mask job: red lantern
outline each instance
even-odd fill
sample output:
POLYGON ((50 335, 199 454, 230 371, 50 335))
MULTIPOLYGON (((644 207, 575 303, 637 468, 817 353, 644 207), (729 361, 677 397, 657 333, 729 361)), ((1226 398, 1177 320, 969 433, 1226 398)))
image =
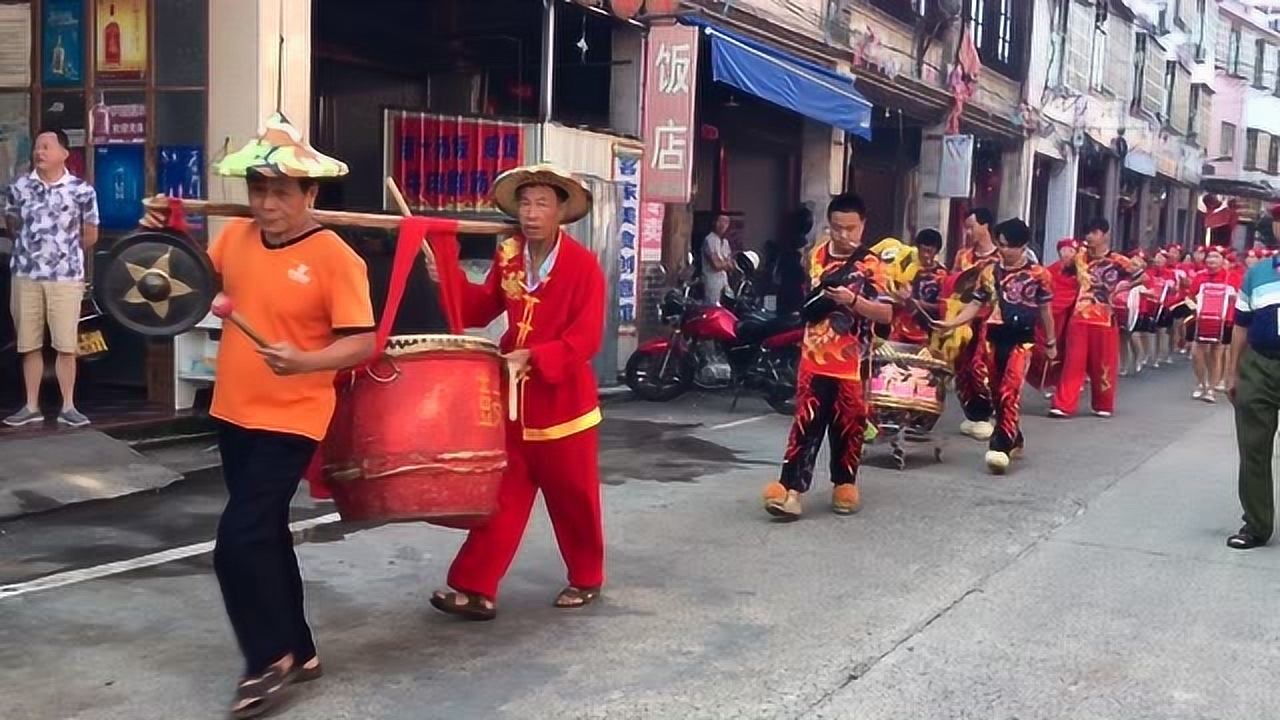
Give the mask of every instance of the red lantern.
POLYGON ((680 4, 680 0, 647 0, 645 3, 645 11, 647 15, 664 16, 674 15, 677 11, 680 4))
POLYGON ((610 5, 614 14, 620 18, 626 20, 635 17, 639 12, 644 0, 611 0, 610 5))

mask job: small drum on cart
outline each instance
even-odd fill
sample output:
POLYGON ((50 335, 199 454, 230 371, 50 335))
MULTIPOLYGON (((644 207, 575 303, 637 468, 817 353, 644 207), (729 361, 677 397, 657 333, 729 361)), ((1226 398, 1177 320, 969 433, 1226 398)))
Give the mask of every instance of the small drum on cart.
POLYGON ((945 408, 948 378, 953 374, 950 366, 924 346, 877 340, 869 357, 866 390, 872 428, 868 433, 871 440, 888 436, 896 468, 905 469, 906 459, 905 444, 909 442, 932 442, 935 462, 942 459, 942 445, 933 437, 933 431, 945 408))
POLYGON ((507 465, 504 400, 504 363, 495 344, 483 338, 446 335, 391 336, 384 354, 366 368, 353 370, 349 386, 339 386, 337 411, 322 448, 324 477, 343 521, 371 523, 417 520, 453 528, 469 528, 483 523, 496 511, 499 483, 507 465))
POLYGON ((1230 285, 1214 283, 1210 283, 1202 286, 1197 297, 1192 339, 1195 343, 1208 344, 1221 344, 1226 341, 1236 291, 1230 285))

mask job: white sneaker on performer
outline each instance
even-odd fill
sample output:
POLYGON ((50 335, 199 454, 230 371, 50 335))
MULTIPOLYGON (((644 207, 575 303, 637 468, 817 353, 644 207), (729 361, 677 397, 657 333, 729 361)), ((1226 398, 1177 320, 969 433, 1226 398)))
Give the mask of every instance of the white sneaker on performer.
POLYGON ((1111 418, 1113 413, 1106 411, 1094 411, 1093 413, 1096 417, 1104 419, 1111 418))
POLYGON ((1070 416, 1065 412, 1056 408, 1051 408, 1048 413, 1050 417, 1055 418, 1067 418, 1070 416))
POLYGON ((1011 462, 1011 458, 1008 454, 997 451, 988 451, 985 456, 985 462, 990 472, 997 475, 1003 475, 1007 470, 1011 462))
POLYGON ((1204 397, 1206 390, 1205 386, 1199 384, 1193 392, 1191 397, 1195 400, 1200 400, 1204 397))
POLYGON ((989 440, 994 432, 994 427, 989 421, 974 421, 964 420, 960 426, 960 432, 965 435, 973 439, 984 442, 989 440))

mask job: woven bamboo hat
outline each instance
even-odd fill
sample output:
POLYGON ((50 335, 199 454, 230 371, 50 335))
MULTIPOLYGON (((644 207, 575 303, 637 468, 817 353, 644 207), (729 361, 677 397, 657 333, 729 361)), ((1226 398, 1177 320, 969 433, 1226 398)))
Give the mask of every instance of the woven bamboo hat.
POLYGON ((514 218, 519 216, 519 193, 522 188, 530 186, 547 186, 556 189, 561 196, 564 206, 563 224, 572 224, 590 213, 593 202, 592 194, 584 184, 569 174, 550 165, 543 164, 516 168, 503 173, 494 180, 492 187, 493 201, 502 212, 514 218))
POLYGON ((215 174, 231 177, 281 177, 322 179, 343 177, 348 173, 348 166, 344 163, 319 152, 305 140, 301 131, 293 125, 280 112, 275 112, 266 120, 257 138, 234 153, 229 154, 215 165, 215 174))

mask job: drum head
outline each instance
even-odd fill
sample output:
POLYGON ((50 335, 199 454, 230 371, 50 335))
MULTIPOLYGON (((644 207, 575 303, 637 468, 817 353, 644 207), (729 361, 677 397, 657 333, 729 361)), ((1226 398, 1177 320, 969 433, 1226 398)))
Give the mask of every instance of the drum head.
POLYGON ((207 316, 215 293, 215 274, 207 255, 188 236, 175 231, 146 229, 118 240, 107 254, 95 295, 100 308, 109 317, 131 331, 151 337, 171 337, 187 332, 207 316))

